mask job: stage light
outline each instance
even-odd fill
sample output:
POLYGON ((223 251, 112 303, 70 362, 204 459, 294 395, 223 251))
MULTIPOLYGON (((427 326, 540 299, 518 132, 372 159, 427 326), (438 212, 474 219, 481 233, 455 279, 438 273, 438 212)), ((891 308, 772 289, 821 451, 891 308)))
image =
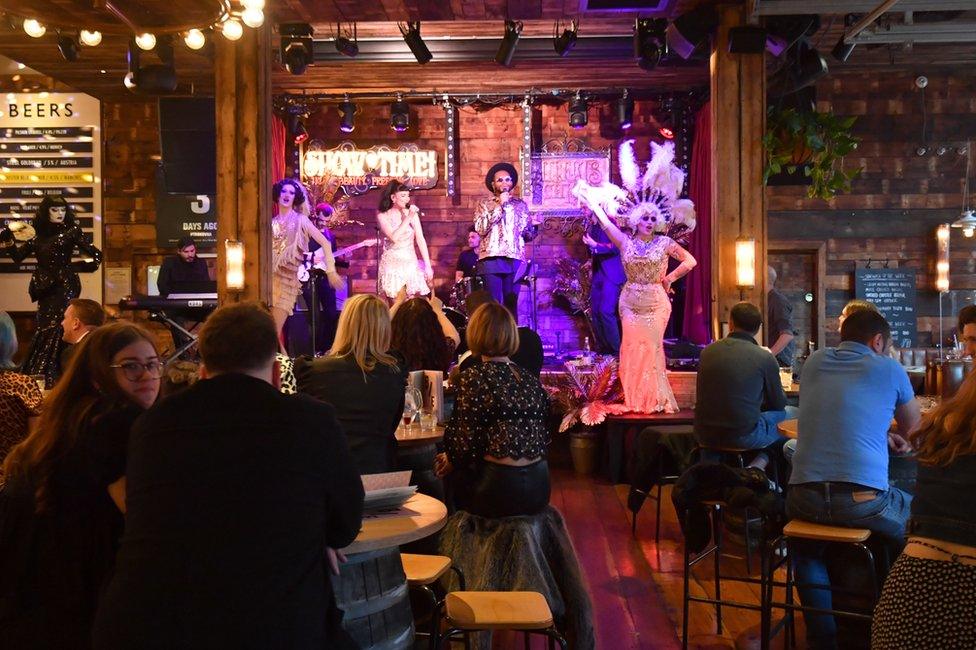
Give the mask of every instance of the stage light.
POLYGON ((505 33, 500 44, 495 57, 496 63, 506 67, 510 67, 514 56, 523 26, 521 21, 506 20, 505 25, 505 33))
POLYGON ((667 52, 666 32, 667 24, 666 19, 636 19, 633 44, 634 48, 634 55, 638 62, 639 67, 649 71, 654 69, 667 52))
POLYGON ((83 45, 90 47, 94 47, 100 44, 102 40, 102 33, 98 31, 80 30, 80 40, 83 45))
POLYGON ((46 32, 46 27, 35 19, 25 19, 23 23, 23 28, 26 34, 34 38, 41 38, 46 32))
POLYGON ((287 70, 294 75, 300 75, 304 73, 308 65, 312 64, 314 60, 314 45, 312 37, 313 31, 311 26, 306 23, 288 23, 279 25, 279 31, 281 35, 281 60, 287 70))
POLYGON ((391 114, 390 123, 393 130, 399 133, 406 131, 409 127, 410 113, 408 104, 402 100, 402 96, 398 94, 396 101, 391 104, 391 114))
POLYGON ((58 48, 64 59, 70 62, 78 61, 80 55, 80 45, 78 41, 70 35, 58 32, 57 41, 58 48))
POLYGON ((669 49, 675 52, 684 59, 689 59, 699 47, 705 44, 718 23, 718 17, 713 7, 705 6, 691 11, 680 16, 666 27, 666 42, 669 49))
POLYGON ((425 64, 432 60, 432 55, 422 38, 420 32, 420 22, 397 23, 405 42, 415 57, 418 63, 425 64))
POLYGON ((339 27, 340 30, 335 37, 334 44, 337 51, 341 54, 348 57, 355 57, 359 54, 358 41, 356 33, 357 26, 353 23, 352 39, 349 38, 348 33, 344 34, 341 31, 341 24, 339 27))
POLYGON ((811 86, 828 73, 827 61, 809 44, 804 40, 800 40, 787 54, 786 61, 780 69, 769 77, 768 86, 769 95, 776 98, 797 92, 811 86))
POLYGON ((340 114, 340 121, 339 130, 345 133, 350 133, 354 131, 355 125, 354 121, 357 110, 356 105, 347 98, 337 107, 340 114))
POLYGON ((630 97, 626 88, 621 96, 616 103, 618 124, 621 130, 627 130, 631 128, 633 120, 634 106, 634 99, 630 97))
POLYGON ((231 18, 222 23, 221 27, 221 31, 224 37, 231 41, 237 41, 243 36, 243 25, 238 20, 231 18))
POLYGON ((264 14, 261 8, 246 8, 241 15, 241 19, 245 25, 255 29, 261 27, 264 22, 264 14))
POLYGON ((304 122, 308 115, 298 112, 291 112, 288 116, 288 128, 295 145, 298 145, 308 140, 310 136, 304 122))
POLYGON ((188 31, 184 37, 184 41, 187 47, 193 50, 200 50, 206 43, 206 38, 202 31, 198 29, 192 29, 188 31))
POLYGON ((146 32, 138 35, 135 38, 136 45, 141 49, 148 51, 153 49, 156 44, 156 37, 151 33, 146 32))
POLYGON ((659 129, 659 134, 666 139, 670 140, 674 139, 674 131, 670 128, 666 126, 661 126, 659 129))
POLYGON ((566 29, 560 34, 558 34, 559 25, 558 20, 554 26, 554 34, 553 45, 556 52, 560 57, 564 57, 568 55, 575 45, 578 38, 578 21, 574 19, 571 23, 570 27, 566 29))
POLYGON ((584 127, 588 124, 588 103, 586 99, 582 97, 580 92, 578 91, 569 106, 569 125, 576 130, 584 127))
POLYGON ((831 53, 834 58, 841 62, 846 62, 850 57, 856 47, 854 43, 845 43, 845 36, 848 29, 856 23, 857 19, 857 14, 847 14, 844 21, 845 27, 845 34, 842 34, 840 38, 831 53))
POLYGON ((779 57, 805 36, 812 36, 820 28, 820 19, 818 15, 812 14, 808 15, 791 15, 771 16, 767 17, 765 26, 767 31, 766 49, 775 56, 779 57))

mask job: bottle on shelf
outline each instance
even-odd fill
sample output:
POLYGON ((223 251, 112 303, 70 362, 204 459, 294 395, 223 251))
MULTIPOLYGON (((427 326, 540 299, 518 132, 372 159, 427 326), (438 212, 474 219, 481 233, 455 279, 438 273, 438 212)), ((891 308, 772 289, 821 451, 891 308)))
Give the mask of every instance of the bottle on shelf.
POLYGON ((584 339, 583 353, 582 357, 583 365, 591 365, 593 361, 593 355, 591 351, 590 344, 590 340, 587 335, 584 339))

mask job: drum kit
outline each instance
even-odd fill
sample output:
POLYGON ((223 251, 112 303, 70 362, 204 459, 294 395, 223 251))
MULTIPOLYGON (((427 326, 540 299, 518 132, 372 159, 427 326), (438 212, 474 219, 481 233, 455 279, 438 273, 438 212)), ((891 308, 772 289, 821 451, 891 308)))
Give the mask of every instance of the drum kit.
MULTIPOLYGON (((484 289, 483 279, 477 276, 464 277, 457 281, 452 289, 448 303, 450 303, 442 308, 446 316, 459 331, 463 330, 466 326, 467 321, 470 316, 467 312, 465 306, 465 300, 472 292, 484 289)), ((531 319, 534 328, 536 323, 535 302, 535 264, 530 261, 521 261, 515 273, 514 281, 515 285, 530 285, 533 294, 531 319)))

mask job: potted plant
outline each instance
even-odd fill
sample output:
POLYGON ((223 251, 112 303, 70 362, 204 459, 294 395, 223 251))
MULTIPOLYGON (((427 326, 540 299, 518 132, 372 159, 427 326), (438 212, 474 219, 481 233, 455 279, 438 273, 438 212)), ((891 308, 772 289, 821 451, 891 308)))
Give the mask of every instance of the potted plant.
POLYGON ((810 184, 807 194, 810 198, 831 199, 837 192, 850 192, 851 181, 859 176, 863 169, 845 170, 843 158, 856 149, 859 141, 850 131, 857 117, 838 117, 832 114, 786 108, 770 107, 767 114, 767 128, 762 140, 766 154, 766 165, 764 171, 764 183, 769 184, 771 177, 784 174, 795 176, 800 170, 810 184))
POLYGON ((626 409, 622 403, 623 391, 619 380, 617 361, 613 356, 597 356, 593 365, 583 366, 573 363, 566 363, 567 372, 556 379, 550 389, 551 398, 563 413, 559 429, 561 433, 570 430, 570 448, 575 472, 584 475, 592 473, 596 466, 598 446, 597 434, 594 428, 603 422, 608 414, 623 413, 626 409))

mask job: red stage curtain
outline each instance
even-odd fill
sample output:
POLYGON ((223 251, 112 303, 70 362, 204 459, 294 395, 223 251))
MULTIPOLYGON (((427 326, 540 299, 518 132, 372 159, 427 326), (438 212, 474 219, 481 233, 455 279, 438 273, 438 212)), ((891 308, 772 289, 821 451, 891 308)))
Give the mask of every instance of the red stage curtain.
POLYGON ((286 161, 286 139, 287 133, 285 125, 279 116, 272 115, 271 123, 272 139, 272 144, 271 159, 270 163, 272 182, 276 182, 285 177, 286 161))
POLYGON ((711 158, 710 107, 707 102, 697 113, 692 153, 689 186, 689 198, 696 204, 697 226, 688 239, 689 249, 699 264, 686 278, 683 329, 683 336, 694 343, 706 344, 711 342, 710 322, 711 314, 711 186, 710 172, 711 158))

